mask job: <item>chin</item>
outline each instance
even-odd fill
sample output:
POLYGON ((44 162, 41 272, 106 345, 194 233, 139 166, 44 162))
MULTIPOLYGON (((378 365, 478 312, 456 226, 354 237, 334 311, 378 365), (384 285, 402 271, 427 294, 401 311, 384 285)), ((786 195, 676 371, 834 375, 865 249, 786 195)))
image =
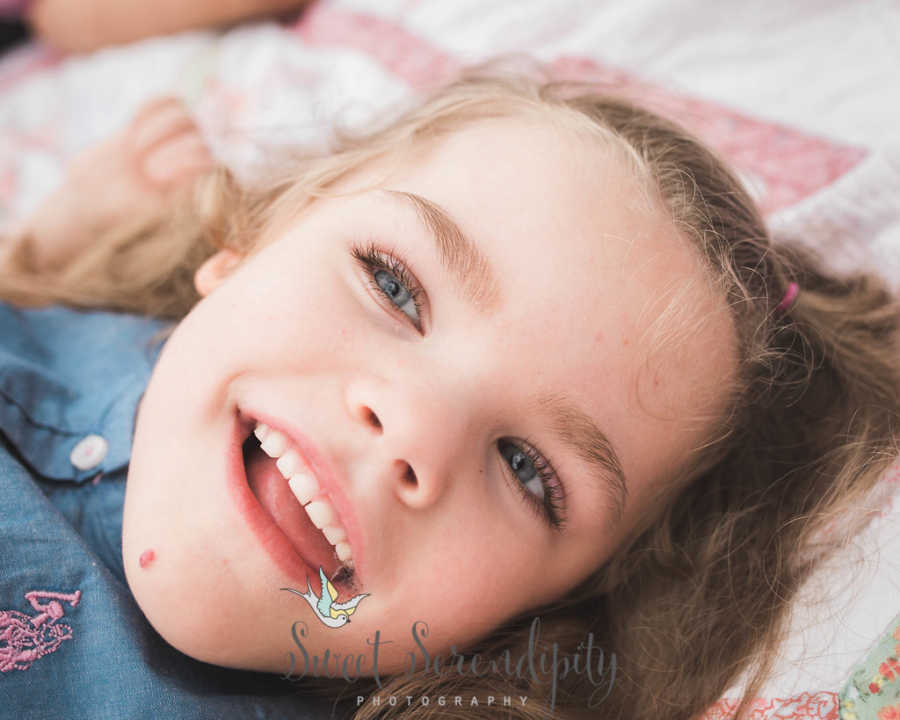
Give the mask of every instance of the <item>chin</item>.
POLYGON ((135 601, 149 623, 164 640, 179 651, 195 659, 218 664, 225 658, 221 653, 222 635, 216 641, 216 627, 219 623, 215 612, 211 612, 208 602, 203 602, 202 597, 215 597, 194 582, 190 584, 183 582, 184 575, 171 563, 160 563, 147 569, 140 567, 137 558, 139 553, 129 552, 128 534, 123 537, 125 577, 135 601))
POLYGON ((278 633, 283 642, 271 636, 272 628, 258 626, 259 613, 248 611, 222 599, 226 593, 213 582, 207 584, 192 582, 189 586, 178 573, 146 572, 138 566, 130 568, 126 565, 126 577, 136 602, 152 627, 170 646, 193 659, 218 666, 242 670, 283 674, 289 668, 290 631, 278 633), (257 618, 256 624, 249 618, 257 618))

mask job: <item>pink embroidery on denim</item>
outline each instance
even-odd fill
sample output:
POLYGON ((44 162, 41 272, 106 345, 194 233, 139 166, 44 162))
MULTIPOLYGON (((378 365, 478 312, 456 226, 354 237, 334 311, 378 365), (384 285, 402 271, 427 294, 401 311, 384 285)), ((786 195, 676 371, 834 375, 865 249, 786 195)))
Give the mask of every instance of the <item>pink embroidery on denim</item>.
POLYGON ((45 655, 54 652, 64 640, 72 638, 72 627, 57 621, 65 615, 63 604, 59 601, 69 602, 72 607, 76 607, 81 597, 81 590, 71 593, 62 593, 50 591, 30 591, 24 595, 37 613, 32 616, 13 610, 0 611, 0 672, 28 669, 34 661, 45 655), (50 600, 42 604, 41 599, 50 600))

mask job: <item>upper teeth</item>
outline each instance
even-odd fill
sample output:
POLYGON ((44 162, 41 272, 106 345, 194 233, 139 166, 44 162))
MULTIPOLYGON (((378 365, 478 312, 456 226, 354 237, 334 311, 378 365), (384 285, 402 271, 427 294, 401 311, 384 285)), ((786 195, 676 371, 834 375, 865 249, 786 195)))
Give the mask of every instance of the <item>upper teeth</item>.
POLYGON ((314 525, 321 530, 328 542, 334 546, 337 557, 343 564, 353 567, 351 548, 347 541, 347 534, 340 522, 333 506, 325 496, 319 496, 320 490, 317 480, 305 464, 300 455, 289 443, 288 438, 280 432, 262 423, 258 423, 253 432, 260 441, 262 450, 271 457, 276 459, 276 464, 280 472, 287 480, 292 492, 304 508, 314 525))

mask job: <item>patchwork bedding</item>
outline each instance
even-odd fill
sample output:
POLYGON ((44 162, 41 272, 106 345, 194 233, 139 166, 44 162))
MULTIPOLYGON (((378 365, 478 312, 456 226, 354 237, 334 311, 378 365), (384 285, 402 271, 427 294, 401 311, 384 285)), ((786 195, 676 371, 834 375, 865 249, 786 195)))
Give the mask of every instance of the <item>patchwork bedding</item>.
MULTIPOLYGON (((820 248, 835 269, 866 268, 880 273, 900 291, 900 96, 896 76, 900 61, 900 6, 886 2, 800 2, 759 5, 734 2, 635 0, 631 2, 530 0, 488 3, 468 0, 447 3, 407 0, 319 0, 294 20, 251 24, 222 33, 196 32, 149 40, 80 57, 66 57, 34 42, 0 59, 0 231, 22 217, 58 182, 68 157, 122 125, 142 102, 158 94, 176 94, 189 101, 217 156, 243 176, 252 177, 263 157, 284 145, 327 145, 331 125, 362 127, 451 76, 461 66, 503 53, 526 53, 550 64, 555 75, 595 82, 633 97, 683 122, 733 162, 766 213, 777 239, 792 239, 820 248)), ((894 654, 867 666, 900 623, 900 506, 897 502, 900 462, 885 475, 866 512, 868 527, 804 589, 780 663, 754 707, 754 719, 882 718, 878 695, 900 685, 899 644, 894 654)), ((709 720, 729 717, 739 687, 734 687, 705 716, 709 720)))

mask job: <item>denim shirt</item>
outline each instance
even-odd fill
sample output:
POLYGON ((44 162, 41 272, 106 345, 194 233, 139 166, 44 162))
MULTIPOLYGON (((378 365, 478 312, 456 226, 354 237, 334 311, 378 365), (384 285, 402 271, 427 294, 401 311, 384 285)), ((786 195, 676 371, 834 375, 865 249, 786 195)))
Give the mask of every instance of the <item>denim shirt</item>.
POLYGON ((144 618, 125 581, 121 545, 123 499, 137 408, 163 344, 152 336, 168 323, 138 315, 97 311, 80 311, 60 306, 23 310, 0 301, 0 718, 309 718, 327 718, 333 701, 305 693, 302 686, 269 674, 224 669, 191 659, 167 644, 144 618))

